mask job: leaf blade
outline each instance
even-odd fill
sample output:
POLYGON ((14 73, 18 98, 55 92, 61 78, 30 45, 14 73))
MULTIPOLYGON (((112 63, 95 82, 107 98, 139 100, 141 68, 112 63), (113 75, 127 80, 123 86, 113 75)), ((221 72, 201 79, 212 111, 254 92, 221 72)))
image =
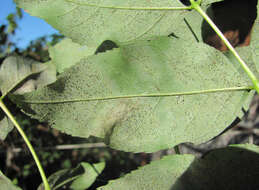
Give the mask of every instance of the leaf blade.
MULTIPOLYGON (((180 1, 162 0, 164 1, 126 0, 111 0, 99 1, 95 0, 85 1, 75 1, 57 0, 54 2, 50 0, 45 1, 23 0, 16 1, 18 6, 28 11, 31 15, 40 17, 47 21, 47 22, 66 36, 70 38, 75 42, 90 47, 97 48, 104 40, 111 40, 120 45, 127 42, 157 36, 167 36, 173 33, 177 37, 195 42, 196 39, 190 30, 190 26, 200 41, 202 41, 201 34, 201 25, 203 21, 199 14, 194 11, 174 10, 176 11, 168 10, 155 11, 149 10, 120 10, 113 8, 103 8, 106 6, 114 7, 118 6, 123 7, 183 7, 180 1), (86 6, 86 4, 94 4, 101 7, 86 6), (189 26, 186 23, 188 20, 189 26)), ((207 5, 213 2, 217 2, 215 0, 203 1, 203 5, 207 5)))
POLYGON ((140 168, 121 178, 115 180, 111 180, 108 184, 99 188, 100 190, 123 189, 127 190, 134 189, 147 189, 154 190, 158 189, 183 190, 196 190, 205 189, 218 190, 216 189, 229 190, 257 189, 259 185, 257 178, 259 169, 257 163, 259 159, 259 150, 258 146, 250 144, 244 145, 236 145, 210 151, 200 158, 196 158, 192 155, 172 155, 166 156, 160 160, 151 162, 150 164, 140 168))
POLYGON ((92 135, 103 138, 105 142, 115 149, 137 152, 150 152, 171 147, 183 142, 201 143, 217 135, 238 116, 243 115, 241 108, 245 100, 250 98, 253 92, 241 91, 187 96, 165 97, 150 97, 87 101, 81 102, 61 102, 70 99, 80 99, 137 94, 187 92, 194 90, 217 88, 240 87, 249 85, 248 80, 238 73, 233 65, 229 63, 227 58, 214 49, 199 43, 185 43, 180 40, 165 38, 157 38, 152 41, 141 42, 96 55, 83 59, 77 64, 61 74, 57 82, 45 88, 26 95, 20 99, 14 96, 13 100, 17 102, 34 117, 42 121, 49 122, 53 127, 69 134, 86 138, 92 135), (38 104, 28 103, 24 105, 25 101, 45 101, 60 100, 60 103, 52 104, 38 104), (200 51, 206 52, 198 57, 192 57, 200 51), (187 47, 182 53, 182 46, 187 47))
POLYGON ((4 97, 9 93, 14 90, 16 94, 28 92, 35 90, 37 88, 44 86, 53 82, 56 80, 56 74, 55 67, 53 67, 50 63, 42 64, 32 60, 16 56, 11 56, 7 58, 6 58, 1 66, 0 71, 0 88, 2 93, 2 97, 4 97), (36 79, 30 79, 28 78, 33 75, 37 75, 36 79))
POLYGON ((0 170, 0 185, 2 189, 15 190, 21 190, 21 189, 13 184, 12 183, 10 180, 11 179, 8 179, 0 170))

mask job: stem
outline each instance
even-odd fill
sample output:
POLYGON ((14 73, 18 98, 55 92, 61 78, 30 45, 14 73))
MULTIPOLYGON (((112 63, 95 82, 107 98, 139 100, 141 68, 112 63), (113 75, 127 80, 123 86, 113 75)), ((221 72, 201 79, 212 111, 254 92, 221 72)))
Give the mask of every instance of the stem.
POLYGON ((44 184, 45 190, 51 190, 47 180, 46 176, 39 160, 33 148, 26 135, 18 123, 8 109, 5 105, 1 99, 0 101, 0 106, 2 109, 12 122, 23 138, 29 149, 35 161, 39 171, 44 184))
POLYGON ((201 1, 190 0, 191 4, 191 7, 197 11, 208 23, 222 40, 232 53, 238 61, 243 69, 251 80, 254 86, 254 88, 259 94, 259 82, 255 75, 250 69, 247 65, 239 55, 234 48, 226 38, 224 35, 218 28, 205 12, 201 9, 200 5, 201 1))

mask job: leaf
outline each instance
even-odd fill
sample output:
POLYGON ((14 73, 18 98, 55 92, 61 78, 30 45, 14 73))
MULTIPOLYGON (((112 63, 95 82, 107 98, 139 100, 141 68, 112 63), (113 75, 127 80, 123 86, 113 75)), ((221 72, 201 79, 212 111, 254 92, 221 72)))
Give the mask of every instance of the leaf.
MULTIPOLYGON (((258 34, 259 30, 259 20, 258 15, 254 23, 254 25, 252 30, 251 39, 250 48, 251 46, 251 51, 253 54, 253 60, 256 65, 257 69, 259 69, 259 54, 258 52, 259 48, 258 41, 259 43, 259 38, 258 34)), ((259 4, 257 4, 257 14, 259 11, 259 4)))
MULTIPOLYGON (((184 7, 184 5, 177 0, 163 0, 158 1, 154 0, 150 1, 142 0, 89 0, 85 1, 81 0, 43 0, 16 0, 17 5, 24 9, 32 15, 43 19, 66 36, 70 38, 75 42, 90 47, 97 48, 104 40, 110 40, 119 45, 135 40, 149 38, 155 36, 166 36, 173 34, 178 37, 186 40, 196 42, 196 40, 201 40, 201 25, 203 21, 202 17, 195 11, 177 10, 122 10, 115 7, 184 7), (105 6, 111 7, 106 9, 105 6)), ((202 5, 206 5, 219 0, 204 0, 202 5)))
POLYGON ((12 183, 10 180, 11 179, 8 179, 0 170, 0 185, 1 189, 5 190, 9 189, 7 190, 21 190, 21 189, 13 184, 12 183))
MULTIPOLYGON (((55 66, 50 63, 41 64, 32 60, 15 56, 11 56, 6 58, 2 64, 0 68, 0 88, 3 98, 12 91, 15 91, 12 93, 21 94, 27 92, 29 92, 53 82, 56 80, 56 73, 55 66)), ((8 134, 13 129, 13 125, 7 117, 3 117, 0 121, 0 140, 4 140, 8 134)))
POLYGON ((50 57, 51 57, 53 64, 55 64, 57 71, 57 72, 62 73, 65 69, 70 67, 71 66, 75 65, 78 61, 84 57, 86 57, 93 54, 95 50, 91 50, 91 49, 85 46, 81 46, 78 44, 71 41, 73 40, 66 38, 59 43, 54 46, 49 48, 50 57))
POLYGON ((53 82, 56 80, 56 74, 55 67, 49 63, 47 64, 41 64, 37 62, 30 59, 23 58, 15 56, 11 56, 6 58, 1 66, 0 71, 0 88, 3 97, 15 89, 15 93, 19 94, 32 91, 40 87, 44 86, 53 82))
POLYGON ((10 132, 11 132, 14 126, 13 125, 10 120, 6 117, 2 117, 4 118, 1 120, 0 121, 0 140, 4 141, 7 136, 9 133, 10 132))
MULTIPOLYGON (((65 188, 65 187, 70 189, 77 190, 82 190, 86 189, 91 186, 94 182, 96 178, 101 173, 105 166, 105 163, 103 162, 91 165, 91 164, 85 162, 81 162, 76 168, 71 169, 67 169, 61 170, 51 175, 48 179, 50 185, 52 190, 54 190, 58 189, 62 187, 65 188)), ((43 184, 41 184, 38 188, 38 190, 42 190, 44 189, 43 184)))
POLYGON ((240 91, 209 93, 202 94, 204 90, 251 86, 247 82, 248 80, 238 73, 235 68, 222 53, 201 43, 191 43, 178 39, 172 39, 164 37, 141 42, 129 45, 83 59, 76 65, 67 70, 60 75, 56 83, 23 96, 12 96, 12 100, 20 105, 27 113, 43 122, 47 122, 55 128, 71 135, 82 137, 96 136, 104 139, 106 143, 113 148, 126 151, 139 152, 152 152, 171 147, 183 142, 201 143, 212 138, 224 130, 236 117, 243 115, 241 108, 247 104, 246 99, 250 100, 254 92, 240 91), (163 97, 109 98, 119 96, 124 96, 154 94, 159 95, 166 93, 181 93, 177 96, 163 97), (179 95, 182 93, 200 91, 200 93, 191 95, 179 95))
MULTIPOLYGON (((249 46, 245 46, 247 47, 237 47, 235 48, 237 52, 240 56, 245 62, 250 69, 252 70, 255 75, 259 78, 259 75, 257 67, 258 66, 257 62, 258 63, 254 58, 254 51, 253 47, 249 46)), ((230 62, 234 65, 239 72, 239 73, 245 77, 247 75, 243 69, 240 64, 231 52, 230 53, 229 51, 224 54, 229 58, 230 62)), ((251 79, 246 78, 249 80, 251 79)))
POLYGON ((165 156, 162 160, 151 162, 151 164, 142 167, 119 179, 110 181, 108 185, 98 188, 101 190, 111 190, 115 189, 132 190, 132 189, 139 190, 155 190, 159 189, 168 190, 226 190, 245 190, 243 189, 255 190, 259 188, 259 183, 258 179, 259 175, 259 168, 258 164, 259 160, 259 148, 253 144, 248 145, 237 145, 214 150, 206 154, 201 158, 196 158, 192 155, 175 155, 165 156))
POLYGON ((169 156, 166 156, 160 160, 151 162, 151 163, 132 172, 118 179, 109 181, 108 185, 97 188, 100 190, 111 190, 115 189, 132 190, 130 189, 139 190, 159 190, 157 189, 165 190, 169 190, 170 188, 176 181, 188 168, 194 160, 196 158, 192 155, 173 155, 169 156))
POLYGON ((74 181, 73 182, 70 187, 74 190, 84 190, 91 186, 94 182, 95 180, 98 176, 103 170, 105 166, 105 163, 103 162, 97 164, 93 164, 93 166, 88 163, 81 163, 82 167, 83 166, 85 173, 78 178, 74 181))

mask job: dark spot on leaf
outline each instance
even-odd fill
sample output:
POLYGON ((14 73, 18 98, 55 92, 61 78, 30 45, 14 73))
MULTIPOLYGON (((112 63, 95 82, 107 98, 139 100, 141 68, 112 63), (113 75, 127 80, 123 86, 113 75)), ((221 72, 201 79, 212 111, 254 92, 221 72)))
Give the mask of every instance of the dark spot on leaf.
POLYGON ((190 6, 191 5, 190 0, 180 0, 181 3, 187 6, 190 6))
POLYGON ((95 52, 95 54, 106 52, 106 51, 111 50, 115 48, 118 48, 118 45, 114 42, 110 40, 107 40, 105 41, 99 46, 95 52))
POLYGON ((173 37, 178 39, 179 37, 172 32, 172 33, 167 36, 169 37, 173 37))
MULTIPOLYGON (((179 0, 180 2, 186 6, 190 6, 191 4, 190 0, 179 0)), ((198 0, 193 0, 196 1, 198 0)))

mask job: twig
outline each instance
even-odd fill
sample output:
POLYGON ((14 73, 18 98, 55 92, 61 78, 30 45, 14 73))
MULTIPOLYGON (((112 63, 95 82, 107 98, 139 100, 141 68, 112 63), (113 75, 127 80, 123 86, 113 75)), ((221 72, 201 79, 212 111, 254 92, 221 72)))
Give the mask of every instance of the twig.
MULTIPOLYGON (((45 150, 67 150, 78 149, 82 149, 99 148, 103 148, 108 146, 103 143, 84 143, 82 144, 72 144, 64 145, 60 145, 49 147, 44 147, 36 148, 34 149, 38 151, 45 150)), ((14 153, 17 153, 26 151, 26 149, 20 148, 14 148, 10 150, 14 153)), ((7 151, 3 150, 1 151, 0 152, 2 153, 7 151)))

